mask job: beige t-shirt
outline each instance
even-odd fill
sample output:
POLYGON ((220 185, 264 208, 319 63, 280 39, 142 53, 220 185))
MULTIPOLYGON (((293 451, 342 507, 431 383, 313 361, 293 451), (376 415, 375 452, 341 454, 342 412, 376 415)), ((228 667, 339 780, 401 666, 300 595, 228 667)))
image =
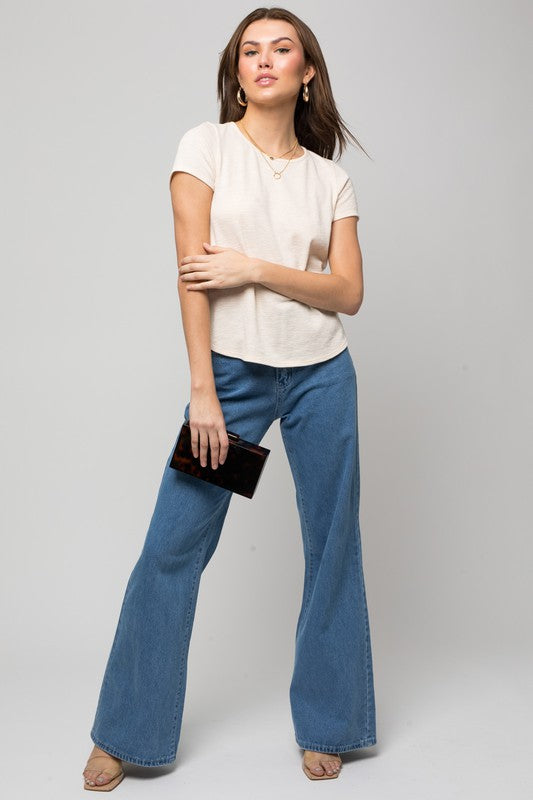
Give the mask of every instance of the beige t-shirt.
MULTIPOLYGON (((273 178, 273 172, 265 158, 234 122, 216 123, 205 121, 187 130, 181 137, 171 172, 182 171, 195 175, 213 189, 210 224, 210 244, 233 248, 247 255, 295 269, 320 273, 326 271, 332 221, 346 216, 358 216, 358 205, 351 178, 337 163, 306 149, 303 155, 292 159, 278 180, 273 178)), ((337 312, 318 309, 258 284, 247 284, 243 286, 208 290, 210 302, 211 349, 222 354, 277 367, 298 366, 320 362, 338 354, 348 345, 345 333, 337 312)), ((281 158, 269 162, 274 167, 281 170, 288 160, 281 158)))

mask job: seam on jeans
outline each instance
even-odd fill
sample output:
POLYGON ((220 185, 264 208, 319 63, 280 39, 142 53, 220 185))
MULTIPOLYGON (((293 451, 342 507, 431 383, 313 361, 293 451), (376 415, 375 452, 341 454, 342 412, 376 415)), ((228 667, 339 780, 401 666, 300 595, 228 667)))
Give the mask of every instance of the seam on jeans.
POLYGON ((356 544, 357 554, 356 561, 358 572, 357 581, 359 585, 362 605, 364 614, 365 636, 365 655, 366 677, 366 728, 367 736, 370 736, 370 678, 371 674, 370 657, 370 635, 369 618, 366 595, 366 591, 363 566, 360 525, 357 521, 357 529, 356 544))
POLYGON ((168 764, 175 760, 175 757, 170 756, 151 760, 139 758, 130 754, 124 752, 110 745, 93 734, 93 730, 92 729, 90 735, 93 742, 99 747, 114 756, 127 762, 142 766, 159 766, 168 764))
POLYGON ((209 530, 206 530, 202 538, 194 568, 192 584, 187 611, 181 650, 180 668, 177 691, 177 696, 174 711, 174 716, 171 734, 171 752, 175 752, 177 748, 176 739, 177 722, 179 714, 179 710, 182 699, 183 678, 185 670, 185 662, 188 650, 190 638, 192 630, 192 608, 194 599, 196 592, 197 583, 200 572, 200 567, 206 547, 209 530))
POLYGON ((360 545, 358 547, 360 555, 360 562, 361 588, 363 599, 364 614, 365 634, 365 652, 366 674, 366 727, 367 735, 370 734, 369 728, 370 710, 370 677, 369 654, 369 631, 368 614, 362 566, 362 557, 360 545))
POLYGON ((367 696, 366 701, 367 709, 367 734, 370 735, 370 673, 371 669, 370 664, 370 640, 369 621, 367 605, 365 600, 365 615, 366 637, 365 636, 366 644, 366 656, 367 678, 367 696))
POLYGON ((355 428, 356 440, 355 444, 356 466, 356 486, 357 490, 355 499, 357 512, 357 562, 360 573, 359 583, 361 590, 364 611, 365 631, 365 651, 366 673, 366 726, 367 736, 371 736, 370 731, 370 715, 371 677, 372 673, 370 653, 371 653, 370 633, 369 616, 366 593, 366 588, 364 574, 362 546, 362 537, 360 527, 360 484, 361 480, 360 471, 359 442, 359 427, 358 410, 357 387, 357 377, 354 365, 355 399, 355 428))
POLYGON ((309 555, 309 565, 306 589, 304 596, 302 607, 302 623, 308 607, 311 592, 313 571, 313 559, 314 559, 305 505, 303 493, 301 489, 301 481, 299 472, 297 467, 292 448, 288 444, 287 439, 283 436, 285 446, 290 456, 294 471, 296 487, 297 493, 300 497, 302 509, 303 524, 302 526, 305 538, 307 542, 307 548, 309 555))
POLYGON ((326 745, 322 743, 296 739, 297 744, 302 748, 308 750, 312 750, 317 752, 336 753, 344 752, 369 746, 376 744, 377 742, 376 736, 373 735, 366 738, 360 739, 350 744, 332 745, 326 745))
POLYGON ((281 406, 286 393, 287 392, 292 381, 292 377, 293 367, 282 367, 280 368, 276 368, 276 375, 275 379, 276 387, 276 418, 281 415, 281 406), (278 370, 285 370, 287 376, 285 381, 282 382, 277 373, 278 370))
MULTIPOLYGON (((367 696, 366 700, 367 710, 367 734, 371 736, 370 729, 371 685, 372 672, 371 659, 371 648, 370 631, 369 616, 364 576, 362 570, 362 581, 364 596, 365 622, 366 633, 365 637, 366 651, 367 688, 367 696)), ((361 565, 362 563, 362 550, 361 552, 361 565)))

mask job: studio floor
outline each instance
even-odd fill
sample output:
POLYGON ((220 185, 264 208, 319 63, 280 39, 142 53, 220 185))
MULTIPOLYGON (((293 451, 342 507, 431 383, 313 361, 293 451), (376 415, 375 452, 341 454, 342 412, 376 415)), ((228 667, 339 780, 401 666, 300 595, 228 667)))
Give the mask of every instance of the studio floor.
MULTIPOLYGON (((375 677, 377 708, 378 745, 344 754, 340 777, 327 781, 310 781, 301 769, 301 751, 294 741, 286 687, 280 673, 253 675, 247 670, 232 676, 223 673, 213 682, 213 665, 198 666, 191 658, 183 723, 176 762, 167 767, 145 768, 125 764, 126 776, 112 796, 156 800, 212 798, 238 800, 271 800, 273 795, 292 800, 310 797, 309 792, 320 792, 322 796, 370 800, 490 800, 503 797, 521 800, 532 797, 532 740, 527 710, 531 707, 532 689, 529 659, 510 654, 449 657, 432 651, 430 656, 412 650, 388 659, 376 652, 375 677)), ((84 793, 82 773, 91 745, 89 734, 96 675, 87 663, 75 666, 63 663, 61 672, 45 663, 12 669, 12 685, 3 684, 3 716, 4 796, 60 800, 84 793)))

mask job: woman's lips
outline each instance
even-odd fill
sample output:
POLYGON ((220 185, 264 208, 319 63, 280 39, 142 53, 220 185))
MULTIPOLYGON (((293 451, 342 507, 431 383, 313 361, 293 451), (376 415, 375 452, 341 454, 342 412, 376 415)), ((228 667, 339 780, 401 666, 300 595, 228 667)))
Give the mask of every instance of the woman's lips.
POLYGON ((261 85, 268 85, 272 83, 277 79, 274 78, 263 78, 256 80, 257 81, 255 82, 261 85))

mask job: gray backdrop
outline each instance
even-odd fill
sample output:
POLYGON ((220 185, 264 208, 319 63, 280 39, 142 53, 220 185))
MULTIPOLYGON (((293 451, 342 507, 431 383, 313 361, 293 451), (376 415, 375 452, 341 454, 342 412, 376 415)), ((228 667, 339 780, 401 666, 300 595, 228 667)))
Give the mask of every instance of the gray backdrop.
MULTIPOLYGON (((527 2, 388 2, 367 4, 293 2, 289 7, 310 25, 322 45, 340 113, 373 159, 352 147, 341 162, 352 176, 359 202, 366 299, 356 317, 342 316, 358 378, 361 475, 361 528, 374 657, 379 746, 347 755, 334 791, 340 796, 432 798, 530 796, 526 766, 532 752, 527 708, 531 700, 531 415, 531 62, 528 51, 532 8, 527 2)), ((206 119, 217 121, 216 86, 217 58, 237 24, 254 5, 126 2, 52 3, 2 3, 2 244, 3 300, 2 595, 3 783, 12 796, 66 797, 83 788, 81 773, 92 745, 88 734, 127 579, 141 550, 164 465, 189 396, 189 371, 176 286, 176 261, 168 178, 177 143, 184 130, 206 119)), ((303 579, 303 557, 294 489, 277 422, 262 441, 273 451, 254 500, 234 496, 217 552, 203 575, 191 645, 185 712, 176 766, 151 771, 132 767, 121 789, 123 796, 201 796, 270 798, 273 791, 304 798, 309 790, 293 735, 288 694, 303 579)))

